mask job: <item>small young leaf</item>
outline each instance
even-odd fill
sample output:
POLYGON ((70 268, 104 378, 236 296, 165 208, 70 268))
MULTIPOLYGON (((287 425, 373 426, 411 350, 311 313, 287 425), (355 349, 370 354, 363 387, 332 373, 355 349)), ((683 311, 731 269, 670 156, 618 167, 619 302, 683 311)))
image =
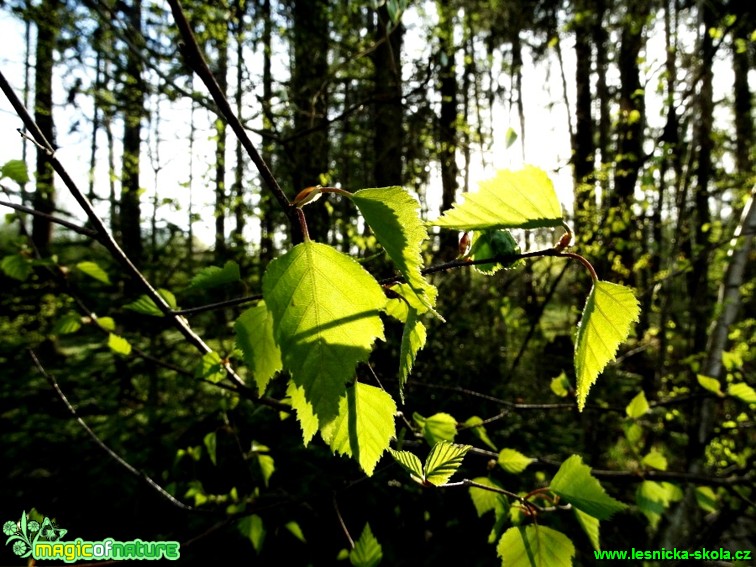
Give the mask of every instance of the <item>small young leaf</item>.
POLYGON ((369 524, 366 524, 360 537, 355 544, 355 546, 349 554, 349 560, 354 567, 375 567, 380 564, 383 556, 382 552, 382 548, 378 541, 374 536, 370 528, 369 524))
POLYGON ((695 488, 695 495, 697 503, 700 508, 708 513, 712 513, 717 511, 717 498, 716 494, 712 488, 708 486, 699 486, 695 488))
POLYGON ((498 450, 487 434, 487 432, 483 424, 483 420, 477 416, 472 416, 462 424, 477 438, 494 451, 498 450))
POLYGON ((415 412, 412 419, 422 428, 422 434, 430 446, 434 445, 440 441, 453 441, 457 432, 457 420, 447 413, 438 413, 426 418, 415 412))
POLYGON ((580 456, 574 455, 563 462, 550 484, 550 490, 575 507, 590 515, 602 520, 610 518, 613 514, 626 508, 626 505, 607 495, 597 479, 590 474, 590 467, 584 464, 580 456))
POLYGON ((742 382, 740 383, 732 384, 728 386, 727 393, 729 395, 750 404, 756 403, 756 391, 746 383, 742 382))
POLYGON ((395 403, 389 394, 376 387, 356 382, 353 387, 348 387, 345 396, 340 399, 338 416, 321 428, 321 435, 334 452, 353 457, 368 476, 372 476, 375 466, 395 435, 394 415, 397 409, 395 403))
POLYGON ((75 333, 77 331, 81 328, 81 316, 75 313, 68 313, 58 320, 55 324, 52 331, 54 335, 62 335, 75 333))
POLYGON ((0 263, 0 268, 7 276, 20 281, 25 281, 31 274, 33 270, 33 265, 31 259, 19 254, 5 256, 0 263))
POLYGON ((473 230, 519 228, 532 228, 562 226, 562 210, 552 183, 544 171, 532 166, 528 166, 518 171, 505 170, 499 171, 494 179, 481 182, 479 193, 464 193, 465 201, 461 204, 456 204, 432 224, 445 228, 460 230, 473 230))
POLYGON ((225 378, 226 372, 221 359, 215 351, 204 354, 195 371, 195 376, 209 381, 213 383, 219 383, 225 378))
POLYGON ((26 163, 22 160, 8 160, 0 169, 0 178, 7 178, 21 185, 29 182, 29 178, 26 163))
POLYGON ((506 472, 513 474, 518 474, 525 470, 534 460, 513 449, 504 449, 500 451, 497 462, 506 472))
POLYGON ((128 356, 131 352, 132 348, 130 343, 126 339, 115 334, 110 332, 108 340, 108 347, 116 353, 124 356, 128 356))
POLYGON ((192 279, 189 285, 189 289, 206 289, 240 281, 241 277, 238 263, 234 261, 228 260, 222 268, 215 266, 209 266, 199 271, 192 279))
POLYGON ((550 384, 550 388, 553 393, 559 397, 566 397, 569 393, 571 385, 569 380, 567 377, 565 372, 563 371, 560 375, 552 379, 550 384))
POLYGON ((406 384, 413 367, 417 352, 425 346, 426 340, 426 329, 422 322, 418 321, 418 314, 416 309, 409 306, 401 343, 399 377, 399 387, 400 399, 404 404, 404 387, 406 384))
POLYGON ((528 525, 509 528, 501 538, 497 546, 497 552, 502 561, 503 567, 571 567, 575 549, 570 539, 562 533, 542 525, 528 525))
POLYGON ((472 447, 468 445, 460 445, 444 441, 440 441, 433 446, 427 458, 423 468, 423 477, 425 481, 436 486, 440 486, 447 483, 451 477, 461 465, 465 455, 472 447))
POLYGON ((637 320, 640 313, 639 304, 631 289, 624 286, 601 281, 596 281, 587 299, 578 330, 575 354, 575 365, 577 380, 577 390, 578 408, 582 412, 590 388, 595 382, 599 374, 610 361, 614 360, 618 346, 629 337, 632 323, 637 320))
MULTIPOLYGON (((153 300, 146 295, 141 295, 138 299, 125 305, 123 307, 141 314, 158 317, 164 317, 163 313, 153 300)), ((171 309, 176 309, 177 304, 174 296, 170 291, 163 289, 157 289, 158 293, 165 301, 171 309)))
POLYGON ((721 397, 725 394, 722 392, 720 383, 717 379, 698 374, 697 376, 697 380, 700 386, 713 393, 721 397))
POLYGON ((240 520, 238 524, 238 528, 243 535, 250 540, 256 552, 259 553, 262 548, 266 533, 262 519, 257 515, 251 515, 240 520))
MULTIPOLYGON (((474 261, 487 259, 497 257, 505 257, 519 254, 520 250, 519 246, 509 230, 502 230, 493 230, 477 231, 473 232, 473 238, 471 248, 468 257, 474 261)), ((520 261, 515 260, 507 262, 496 262, 481 264, 474 264, 473 268, 477 271, 486 275, 492 275, 501 269, 510 269, 519 265, 520 261)))
POLYGON ((115 331, 115 320, 111 317, 98 317, 93 321, 101 328, 107 331, 115 331))
POLYGON ((383 339, 383 324, 379 315, 386 305, 386 298, 378 282, 353 259, 324 244, 307 241, 296 246, 286 254, 270 263, 263 278, 263 293, 266 305, 273 315, 274 336, 279 346, 284 365, 289 371, 294 382, 304 390, 304 394, 321 424, 327 423, 338 415, 339 401, 345 392, 347 382, 353 379, 356 365, 369 357, 375 339, 383 339))
POLYGON ((234 326, 236 337, 236 343, 243 353, 245 363, 250 370, 257 385, 259 395, 263 394, 271 378, 282 369, 281 353, 273 338, 273 318, 264 301, 260 301, 256 306, 245 311, 237 320, 234 326))
POLYGON ((215 431, 210 432, 204 436, 203 441, 205 447, 208 455, 212 463, 217 466, 217 436, 215 431))
POLYGON ((679 490, 676 486, 665 482, 643 481, 637 489, 635 497, 638 508, 648 519, 652 527, 656 526, 665 510, 671 502, 678 500, 680 495, 679 490))
MULTIPOLYGON (((474 486, 469 487, 469 493, 475 507, 478 517, 479 517, 492 510, 504 511, 508 504, 506 496, 491 490, 488 490, 474 486)), ((472 480, 477 484, 488 486, 494 488, 502 488, 498 482, 488 477, 479 477, 472 480)))
POLYGON ((408 472, 415 481, 422 483, 424 476, 422 463, 418 457, 409 451, 399 451, 389 448, 388 451, 397 463, 408 472))
POLYGON ((89 261, 84 261, 76 264, 76 268, 83 273, 100 282, 110 285, 111 283, 108 275, 97 263, 89 261))
POLYGON ((667 460, 662 453, 655 450, 651 450, 642 460, 643 464, 649 467, 662 471, 667 469, 667 460))
POLYGON ((275 470, 275 463, 273 457, 269 454, 269 447, 258 443, 256 441, 252 441, 252 445, 249 453, 256 457, 263 477, 263 481, 266 487, 268 486, 269 480, 275 470))
POLYGON ((600 520, 582 511, 577 508, 573 508, 577 521, 589 539, 594 549, 600 552, 600 541, 599 537, 600 525, 600 520))
POLYGON ((517 132, 510 126, 505 133, 505 148, 510 148, 514 144, 518 137, 517 132))
POLYGON ((290 521, 285 524, 285 527, 295 538, 304 543, 307 543, 303 533, 301 528, 296 521, 290 521))
POLYGON ((627 416, 633 419, 636 419, 644 415, 649 411, 650 407, 646 399, 644 391, 640 391, 626 407, 626 412, 627 416))

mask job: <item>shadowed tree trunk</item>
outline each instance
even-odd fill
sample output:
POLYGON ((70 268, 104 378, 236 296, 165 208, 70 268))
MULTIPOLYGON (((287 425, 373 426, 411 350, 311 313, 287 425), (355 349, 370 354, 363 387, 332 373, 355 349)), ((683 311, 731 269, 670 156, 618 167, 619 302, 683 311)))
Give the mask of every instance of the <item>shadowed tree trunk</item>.
MULTIPOLYGON (((120 220, 119 224, 122 246, 136 266, 141 266, 143 259, 143 249, 141 225, 140 181, 139 183, 142 118, 145 112, 144 107, 145 88, 142 76, 142 59, 132 50, 127 50, 126 77, 121 97, 124 105, 124 125, 120 207, 119 214, 120 220)), ((142 11, 141 0, 133 0, 129 5, 123 4, 134 33, 141 33, 142 25, 142 11)))
MULTIPOLYGON (((215 223, 215 237, 214 254, 216 263, 221 264, 226 260, 227 254, 225 231, 225 222, 227 209, 226 178, 226 122, 218 116, 215 121, 216 146, 215 151, 215 205, 214 209, 215 223)), ((217 28, 217 35, 212 38, 216 51, 216 60, 213 72, 224 97, 227 93, 228 87, 228 20, 217 28)), ((216 8, 219 12, 217 18, 224 18, 225 4, 221 4, 216 8)))
MULTIPOLYGON (((52 85, 55 47, 59 28, 58 13, 60 9, 59 0, 44 0, 40 6, 35 9, 35 19, 37 26, 37 38, 35 58, 35 93, 34 118, 42 134, 54 145, 54 131, 52 91, 52 85)), ((46 152, 38 147, 36 155, 36 189, 32 199, 33 207, 44 214, 53 214, 55 206, 54 174, 46 152)), ((52 232, 52 222, 35 215, 32 221, 32 241, 43 257, 49 254, 52 232)))
MULTIPOLYGON (((262 43, 263 55, 263 97, 262 101, 263 119, 263 128, 265 135, 263 136, 261 156, 269 166, 272 166, 273 154, 273 144, 270 137, 272 133, 272 120, 271 103, 273 95, 273 84, 271 68, 272 36, 272 24, 270 0, 263 0, 260 15, 263 21, 262 43)), ((260 197, 260 209, 261 213, 260 224, 261 232, 260 253, 261 275, 267 265, 275 257, 274 240, 275 226, 273 206, 275 205, 269 191, 262 190, 260 197)))

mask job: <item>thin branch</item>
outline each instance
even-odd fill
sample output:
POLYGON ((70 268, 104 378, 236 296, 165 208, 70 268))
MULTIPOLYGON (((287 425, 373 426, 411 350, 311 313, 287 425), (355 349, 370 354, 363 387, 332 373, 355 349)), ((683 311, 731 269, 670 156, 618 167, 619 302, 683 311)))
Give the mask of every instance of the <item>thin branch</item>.
POLYGON ((207 512, 204 510, 200 510, 184 503, 178 500, 168 492, 144 472, 137 469, 125 460, 101 440, 79 415, 59 386, 55 378, 45 370, 35 353, 31 348, 28 351, 38 371, 43 375, 67 408, 77 422, 102 450, 103 450, 115 461, 133 475, 145 482, 165 499, 173 505, 181 509, 196 512, 207 512))
POLYGON ((99 241, 99 235, 96 231, 83 227, 82 227, 53 215, 47 214, 31 208, 5 201, 0 201, 0 205, 13 209, 17 211, 29 214, 49 220, 50 222, 58 224, 71 230, 77 233, 99 241))
POLYGON ((341 514, 335 494, 334 493, 333 500, 333 505, 340 525, 349 543, 351 549, 355 549, 355 543, 351 535, 341 514))
POLYGON ((192 315, 221 308, 232 307, 259 300, 263 298, 262 294, 256 294, 254 295, 240 297, 195 307, 172 311, 172 315, 192 315))

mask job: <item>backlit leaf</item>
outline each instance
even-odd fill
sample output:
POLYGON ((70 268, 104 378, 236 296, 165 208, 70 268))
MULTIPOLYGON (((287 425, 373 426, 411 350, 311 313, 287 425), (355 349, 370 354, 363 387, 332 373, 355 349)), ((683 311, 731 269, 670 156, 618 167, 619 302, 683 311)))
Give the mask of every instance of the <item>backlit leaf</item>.
POLYGON ((420 204, 403 187, 393 186, 391 187, 363 189, 353 194, 352 199, 379 242, 405 278, 409 287, 427 309, 431 310, 435 304, 435 287, 427 281, 421 272, 423 265, 421 253, 421 243, 429 237, 426 228, 419 215, 420 204))
POLYGON ((727 393, 729 395, 737 398, 747 403, 751 404, 756 403, 756 391, 746 383, 741 382, 741 383, 732 384, 728 386, 727 393))
POLYGON ((610 518, 613 514, 626 508, 626 505, 607 495, 597 479, 592 476, 589 467, 583 463, 581 457, 577 455, 573 455, 563 462, 550 484, 550 490, 575 507, 590 515, 602 520, 610 518))
POLYGON ((472 447, 468 445, 461 445, 443 441, 434 444, 427 458, 423 468, 424 478, 425 481, 436 486, 440 486, 447 483, 452 475, 456 472, 461 465, 465 455, 472 447))
POLYGON ((520 474, 530 464, 535 460, 530 458, 515 450, 511 449, 504 449, 499 452, 497 463, 507 472, 513 474, 520 474))
POLYGON ((509 528, 500 539, 497 548, 498 555, 502 560, 502 567, 571 567, 575 549, 570 539, 562 533, 542 525, 528 525, 509 528))
POLYGON ((321 435, 334 452, 353 457, 367 475, 371 476, 379 459, 388 447, 390 441, 395 435, 394 415, 396 411, 396 405, 390 395, 379 388, 357 382, 352 387, 348 387, 345 395, 340 399, 338 416, 321 428, 321 435))
POLYGON ((355 567, 375 567, 380 564, 383 556, 381 546, 373 534, 369 525, 370 524, 366 524, 359 539, 355 543, 354 548, 350 551, 349 556, 350 563, 355 567))
POLYGON ((410 474, 415 481, 422 482, 424 476, 422 463, 418 457, 409 451, 400 451, 389 448, 389 452, 396 462, 410 474))
POLYGON ((464 203, 456 205, 431 224, 445 228, 460 230, 470 230, 553 227, 562 225, 562 210, 551 180, 543 170, 528 165, 524 169, 516 171, 500 170, 494 179, 481 182, 478 193, 464 193, 464 203))
MULTIPOLYGON (((125 305, 123 307, 141 314, 159 317, 163 317, 164 314, 151 298, 146 295, 141 295, 138 299, 125 305)), ((171 309, 175 309, 177 305, 173 293, 164 289, 158 289, 157 292, 165 301, 171 309)))
MULTIPOLYGON (((498 492, 481 488, 472 485, 469 489, 469 493, 479 517, 492 510, 497 510, 504 511, 508 504, 506 496, 498 492)), ((502 488, 498 482, 488 477, 479 477, 472 480, 477 484, 488 486, 495 488, 502 488)))
POLYGON ((76 268, 83 273, 98 281, 109 285, 111 283, 108 275, 97 263, 89 261, 84 261, 76 264, 76 268))
POLYGON ((433 445, 440 441, 453 441, 457 432, 457 422, 455 418, 446 413, 438 413, 426 418, 415 412, 412 419, 422 428, 422 433, 429 445, 433 445))
POLYGON ((263 394, 271 378, 282 369, 281 353, 273 337, 273 318, 264 301, 260 301, 256 306, 247 310, 239 316, 234 325, 237 346, 241 349, 245 363, 251 372, 257 386, 259 395, 263 394))
POLYGON ((577 380, 577 391, 578 407, 580 411, 584 408, 589 389, 595 382, 599 374, 610 361, 614 360, 619 345, 627 339, 630 333, 632 322, 637 321, 640 313, 639 305, 632 290, 624 286, 601 281, 596 281, 587 299, 578 330, 575 354, 575 365, 577 380))
MULTIPOLYGON (((473 261, 505 257, 515 255, 520 253, 519 246, 509 230, 491 230, 477 231, 473 232, 471 248, 468 255, 469 259, 473 261)), ((478 264, 474 264, 473 268, 477 271, 486 275, 492 275, 501 269, 509 269, 518 266, 521 261, 513 260, 478 264)))
POLYGON ((662 453, 655 450, 651 450, 647 455, 643 457, 642 461, 644 465, 662 471, 667 469, 667 460, 662 453))
POLYGON ((649 411, 650 407, 643 391, 640 391, 626 407, 626 412, 627 416, 633 419, 637 419, 645 414, 649 411))
POLYGON ((26 163, 22 160, 10 160, 0 167, 0 178, 7 178, 21 185, 29 182, 29 178, 26 163))
POLYGON ((418 314, 416 309, 409 307, 401 342, 399 377, 399 387, 400 399, 404 404, 404 387, 412 370, 415 360, 418 351, 424 347, 426 342, 426 329, 422 322, 418 321, 418 314))
POLYGON ((721 397, 724 395, 721 389, 720 383, 717 379, 703 375, 699 374, 697 376, 697 380, 700 385, 707 390, 721 397))
POLYGON ((287 390, 287 394, 290 398, 292 407, 295 411, 302 431, 304 445, 307 446, 319 428, 319 423, 311 404, 307 401, 303 388, 298 386, 290 379, 287 390))
POLYGON ((208 456, 213 464, 213 465, 217 465, 217 436, 215 430, 206 434, 203 439, 203 443, 206 449, 208 456))
POLYGON ((241 277, 239 267, 235 261, 228 260, 222 268, 217 266, 209 266, 199 271, 192 279, 188 288, 197 289, 206 289, 240 281, 241 277))
POLYGON ((97 317, 94 322, 101 328, 107 331, 111 331, 115 330, 115 322, 113 318, 109 317, 97 317))
POLYGON ((217 383, 223 380, 227 374, 220 356, 215 351, 204 354, 195 371, 195 376, 209 381, 213 383, 217 383))
POLYGON ((68 313, 59 319, 55 324, 52 331, 56 335, 62 335, 74 333, 81 328, 81 316, 75 313, 68 313))
POLYGON ((496 451, 498 450, 494 443, 491 441, 483 424, 483 420, 477 416, 472 416, 462 424, 477 438, 480 440, 493 450, 496 451))
POLYGON ((577 521, 589 539, 594 549, 600 552, 600 541, 599 537, 600 525, 600 520, 584 512, 577 508, 573 508, 577 521))
POLYGON ((569 393, 571 385, 569 380, 567 377, 565 372, 563 371, 560 375, 552 379, 550 383, 550 388, 552 392, 556 395, 560 397, 566 397, 569 393))
POLYGON ((25 281, 31 274, 33 270, 32 260, 20 254, 15 254, 13 255, 5 256, 0 263, 0 268, 7 276, 20 281, 25 281))
POLYGON ((695 488, 695 498, 700 508, 709 513, 716 512, 717 510, 717 498, 716 494, 712 488, 708 486, 699 486, 695 488))
POLYGON ((270 263, 263 278, 263 293, 266 304, 273 315, 274 337, 280 348, 284 367, 288 369, 294 382, 302 389, 321 425, 337 416, 340 399, 346 391, 346 383, 354 377, 356 365, 368 358, 376 338, 383 339, 383 324, 378 313, 385 308, 386 298, 380 285, 356 261, 327 245, 308 241, 298 245, 286 254, 270 263))
POLYGON ((132 348, 130 343, 124 338, 110 332, 107 344, 112 351, 116 353, 124 356, 128 356, 131 352, 132 348))
POLYGON ((246 517, 239 521, 238 528, 243 535, 252 543, 253 547, 258 554, 261 551, 266 533, 261 516, 254 514, 253 515, 246 517))

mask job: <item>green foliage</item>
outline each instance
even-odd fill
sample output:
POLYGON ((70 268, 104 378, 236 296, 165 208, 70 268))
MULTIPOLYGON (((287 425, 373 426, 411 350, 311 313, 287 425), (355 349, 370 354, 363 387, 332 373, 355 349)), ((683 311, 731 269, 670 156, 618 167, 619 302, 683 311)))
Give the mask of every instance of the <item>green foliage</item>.
POLYGON ((626 505, 607 495, 600 483, 590 474, 590 468, 582 463, 581 457, 574 455, 563 462, 550 484, 550 490, 578 509, 600 520, 606 520, 616 513, 625 509, 626 505))
POLYGON ((595 382, 599 374, 610 361, 614 360, 618 347, 629 336, 632 323, 638 319, 640 312, 639 304, 631 289, 624 286, 601 281, 595 281, 584 308, 581 319, 576 340, 575 367, 577 378, 577 391, 578 407, 582 412, 590 388, 595 382))
POLYGON ((373 534, 369 524, 366 524, 359 539, 355 543, 354 548, 350 551, 349 556, 350 563, 355 567, 376 567, 382 561, 383 555, 382 548, 380 544, 373 534))
POLYGON ((446 413, 438 413, 426 418, 417 413, 413 413, 413 421, 421 428, 421 433, 431 447, 440 441, 453 441, 457 433, 457 422, 455 418, 446 413))
POLYGON ((536 525, 530 525, 509 528, 504 534, 497 545, 497 551, 504 567, 570 567, 576 550, 568 537, 561 533, 548 527, 536 525))
POLYGON ((7 178, 21 185, 28 183, 30 181, 27 169, 26 164, 23 160, 11 160, 0 166, 0 179, 7 178))
POLYGON ((562 210, 552 183, 545 172, 531 165, 519 171, 501 170, 494 179, 482 182, 478 193, 466 193, 464 203, 446 212, 432 224, 440 227, 461 230, 474 230, 520 228, 533 228, 559 226, 562 224, 562 210))
MULTIPOLYGON (((506 257, 516 255, 520 253, 520 248, 509 230, 496 229, 492 230, 474 231, 472 238, 471 247, 468 256, 472 261, 506 257)), ((473 266, 475 270, 486 275, 492 275, 501 269, 509 269, 518 266, 521 262, 515 260, 506 263, 502 262, 496 262, 477 264, 473 266)))
POLYGON ((192 289, 206 289, 221 286, 240 281, 241 278, 239 266, 236 262, 230 260, 224 264, 223 268, 216 266, 209 266, 199 271, 192 279, 189 286, 192 289))
POLYGON ((367 359, 376 338, 383 339, 383 324, 378 314, 385 308, 386 298, 377 282, 355 261, 327 245, 311 242, 304 242, 270 264, 263 279, 263 292, 266 304, 273 315, 274 336, 279 346, 284 367, 288 369, 295 384, 303 390, 304 397, 322 427, 338 415, 339 399, 345 394, 347 382, 353 379, 356 365, 367 359))
POLYGON ((83 273, 96 280, 109 285, 111 284, 108 274, 95 262, 89 261, 84 261, 76 264, 76 268, 83 273))
MULTIPOLYGON (((124 308, 145 315, 156 317, 163 317, 164 315, 162 311, 148 295, 141 295, 138 299, 125 305, 124 308)), ((165 289, 158 289, 157 291, 166 302, 171 309, 176 309, 177 305, 175 297, 171 292, 165 289)))
POLYGON ((513 449, 502 449, 499 453, 497 461, 500 466, 507 472, 513 474, 518 474, 524 471, 534 460, 513 449))
POLYGON ((124 338, 113 333, 110 333, 108 339, 107 344, 110 349, 117 354, 124 356, 127 356, 131 353, 132 347, 128 340, 124 338))
POLYGON ((264 392, 271 378, 282 369, 281 355, 273 335, 273 316, 262 300, 254 307, 247 310, 238 317, 234 325, 237 347, 241 349, 245 363, 252 373, 260 395, 264 392))
POLYGON ((640 391, 626 407, 626 412, 627 416, 633 419, 636 419, 644 415, 649 411, 650 407, 643 391, 640 391))
POLYGON ((5 275, 19 281, 24 281, 33 273, 33 262, 25 256, 20 254, 15 254, 13 255, 5 256, 0 263, 0 268, 5 275))
POLYGON ((392 456, 411 476, 415 480, 422 484, 432 486, 444 486, 461 465, 465 455, 472 447, 468 445, 460 445, 441 440, 432 447, 422 468, 420 460, 412 452, 389 449, 392 456))

